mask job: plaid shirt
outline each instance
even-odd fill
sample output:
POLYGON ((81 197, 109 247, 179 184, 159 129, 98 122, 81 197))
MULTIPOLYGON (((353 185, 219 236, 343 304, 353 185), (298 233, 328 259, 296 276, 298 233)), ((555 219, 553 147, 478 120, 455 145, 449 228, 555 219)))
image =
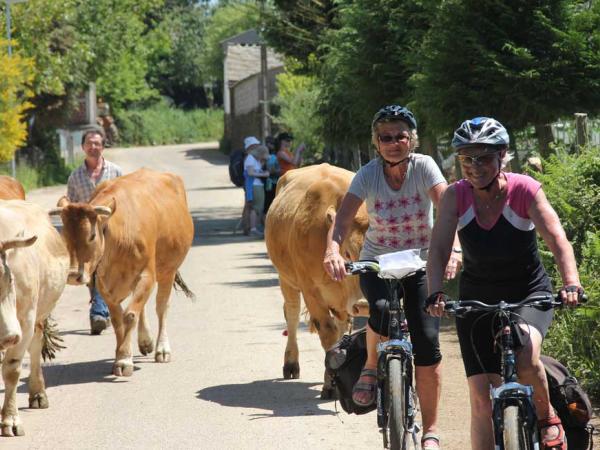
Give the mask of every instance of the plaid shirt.
POLYGON ((69 177, 67 187, 67 196, 70 202, 87 203, 91 198, 97 185, 104 181, 118 177, 122 175, 122 170, 119 166, 104 159, 102 171, 100 176, 95 183, 89 176, 85 162, 74 171, 69 177))

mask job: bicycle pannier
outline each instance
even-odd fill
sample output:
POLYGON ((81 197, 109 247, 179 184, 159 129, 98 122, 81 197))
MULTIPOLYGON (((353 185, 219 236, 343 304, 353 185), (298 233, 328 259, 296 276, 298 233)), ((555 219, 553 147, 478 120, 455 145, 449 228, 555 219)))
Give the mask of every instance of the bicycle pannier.
POLYGON ((358 380, 367 357, 366 342, 366 328, 362 328, 350 334, 345 335, 333 347, 326 352, 325 361, 326 369, 331 377, 334 389, 338 400, 344 410, 349 414, 353 413, 358 415, 368 413, 376 408, 375 404, 368 407, 360 406, 353 402, 352 397, 352 390, 354 385, 358 380))
POLYGON ((589 398, 577 380, 570 373, 566 367, 556 360, 550 357, 542 355, 541 360, 544 365, 548 381, 551 404, 560 418, 566 433, 569 450, 585 450, 593 448, 592 439, 593 426, 589 424, 592 414, 592 407, 589 398))

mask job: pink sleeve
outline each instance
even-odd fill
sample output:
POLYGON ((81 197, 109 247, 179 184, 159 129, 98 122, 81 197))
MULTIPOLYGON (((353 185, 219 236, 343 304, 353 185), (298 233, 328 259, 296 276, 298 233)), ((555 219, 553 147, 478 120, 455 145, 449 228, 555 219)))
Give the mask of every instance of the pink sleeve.
POLYGON ((454 184, 456 190, 456 194, 457 208, 458 217, 461 217, 469 208, 472 204, 472 193, 470 192, 471 186, 467 181, 463 179, 456 182, 454 184))
POLYGON ((510 173, 506 173, 509 183, 509 203, 511 208, 519 216, 523 218, 530 218, 527 212, 537 193, 541 187, 541 183, 529 176, 520 174, 510 173))

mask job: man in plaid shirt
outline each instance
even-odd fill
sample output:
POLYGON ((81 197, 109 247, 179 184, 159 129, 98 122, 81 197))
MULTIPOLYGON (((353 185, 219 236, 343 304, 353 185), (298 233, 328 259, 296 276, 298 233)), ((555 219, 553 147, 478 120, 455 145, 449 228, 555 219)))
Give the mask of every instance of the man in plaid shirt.
MULTIPOLYGON (((94 129, 84 133, 82 140, 82 149, 86 156, 84 162, 69 176, 67 188, 67 196, 70 202, 87 203, 91 198, 97 185, 103 181, 122 176, 122 169, 117 165, 108 161, 102 156, 104 149, 104 136, 100 130, 94 129)), ((91 298, 90 317, 91 335, 99 335, 109 324, 109 311, 105 302, 96 288, 95 289, 95 278, 91 283, 90 290, 91 298)))

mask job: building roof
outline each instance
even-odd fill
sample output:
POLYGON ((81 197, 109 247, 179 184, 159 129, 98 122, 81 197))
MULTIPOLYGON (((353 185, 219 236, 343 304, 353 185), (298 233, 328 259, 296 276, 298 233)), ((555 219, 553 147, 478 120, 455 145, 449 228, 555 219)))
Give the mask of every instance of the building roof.
POLYGON ((232 45, 261 45, 261 39, 258 33, 255 29, 250 29, 239 34, 220 41, 220 44, 225 52, 227 46, 232 45))
MULTIPOLYGON (((260 46, 254 45, 231 44, 227 46, 225 62, 226 79, 230 85, 246 78, 254 74, 259 73, 261 69, 260 64, 260 46)), ((284 65, 280 55, 276 53, 271 49, 267 49, 267 65, 269 70, 274 68, 281 67, 284 65)))

